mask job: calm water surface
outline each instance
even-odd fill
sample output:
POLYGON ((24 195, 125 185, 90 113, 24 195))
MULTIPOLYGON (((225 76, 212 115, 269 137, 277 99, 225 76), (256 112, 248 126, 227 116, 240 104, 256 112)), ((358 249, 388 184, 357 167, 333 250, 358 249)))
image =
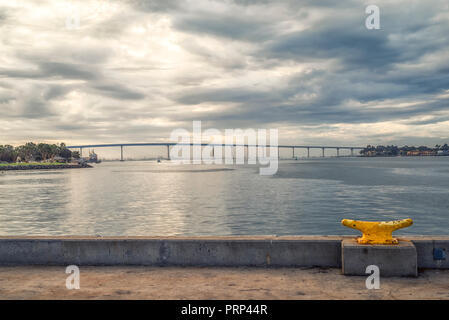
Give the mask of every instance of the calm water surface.
POLYGON ((411 217, 415 223, 412 227, 398 232, 404 234, 420 234, 449 235, 449 157, 430 157, 424 158, 336 158, 289 161, 281 161, 277 175, 271 176, 260 176, 256 166, 178 165, 146 161, 118 162, 105 162, 97 165, 92 169, 82 169, 47 171, 24 171, 0 173, 0 235, 230 235, 357 234, 339 224, 342 218, 374 220, 390 220, 411 217))

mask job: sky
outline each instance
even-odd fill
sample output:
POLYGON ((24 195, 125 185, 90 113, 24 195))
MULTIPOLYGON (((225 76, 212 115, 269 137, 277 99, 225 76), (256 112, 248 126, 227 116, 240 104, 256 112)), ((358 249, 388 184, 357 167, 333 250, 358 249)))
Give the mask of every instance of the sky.
POLYGON ((192 121, 201 120, 203 129, 215 128, 221 130, 228 128, 278 129, 280 144, 346 145, 363 146, 368 144, 433 145, 449 142, 449 4, 448 0, 408 1, 303 0, 291 1, 246 0, 224 1, 205 0, 179 1, 100 0, 90 1, 22 1, 0 0, 0 144, 19 144, 27 141, 64 142, 69 145, 99 143, 156 142, 169 140, 171 131, 180 127, 192 131, 192 121), (380 29, 367 29, 365 7, 376 4, 380 10, 380 29))

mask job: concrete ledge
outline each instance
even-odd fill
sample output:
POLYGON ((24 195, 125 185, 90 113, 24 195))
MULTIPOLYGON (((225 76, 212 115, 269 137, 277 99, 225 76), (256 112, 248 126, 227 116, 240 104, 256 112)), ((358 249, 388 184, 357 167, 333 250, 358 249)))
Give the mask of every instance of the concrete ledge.
POLYGON ((415 236, 413 237, 406 237, 400 238, 412 241, 416 247, 418 258, 418 268, 435 269, 449 269, 449 237, 439 236, 430 237, 422 236, 415 236), (439 259, 440 257, 435 256, 435 250, 441 250, 445 253, 445 257, 443 259, 439 259))
MULTIPOLYGON (((0 237, 0 265, 130 265, 179 266, 255 266, 296 267, 342 267, 341 254, 341 241, 345 239, 354 239, 354 236, 240 236, 228 237, 224 236, 210 237, 101 237, 79 236, 50 237, 46 236, 20 237, 0 237)), ((418 268, 434 268, 449 269, 449 260, 435 260, 433 252, 435 248, 449 249, 449 237, 434 237, 402 237, 398 238, 412 241, 416 247, 418 268)))
POLYGON ((143 237, 120 237, 116 238, 108 237, 78 237, 0 238, 0 265, 66 265, 70 264, 83 265, 141 265, 174 266, 274 266, 283 267, 291 266, 310 267, 314 266, 325 267, 339 267, 341 263, 341 242, 338 237, 287 237, 264 236, 260 237, 197 237, 193 238, 179 237, 162 238, 156 237, 149 238, 143 237))
POLYGON ((417 251, 412 241, 402 240, 396 245, 378 245, 358 244, 355 239, 344 239, 342 242, 342 272, 346 275, 366 275, 366 269, 370 264, 379 267, 381 276, 417 276, 417 251))

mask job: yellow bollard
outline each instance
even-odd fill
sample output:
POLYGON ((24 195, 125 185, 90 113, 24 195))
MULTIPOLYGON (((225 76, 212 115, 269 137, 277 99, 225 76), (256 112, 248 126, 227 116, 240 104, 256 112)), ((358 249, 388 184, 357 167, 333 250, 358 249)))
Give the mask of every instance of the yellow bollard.
POLYGON ((344 219, 340 222, 345 226, 351 228, 356 229, 362 232, 362 237, 356 239, 359 244, 398 244, 398 240, 392 237, 392 232, 399 229, 407 227, 413 224, 413 219, 408 219, 393 221, 371 222, 373 221, 361 221, 346 219, 344 219))

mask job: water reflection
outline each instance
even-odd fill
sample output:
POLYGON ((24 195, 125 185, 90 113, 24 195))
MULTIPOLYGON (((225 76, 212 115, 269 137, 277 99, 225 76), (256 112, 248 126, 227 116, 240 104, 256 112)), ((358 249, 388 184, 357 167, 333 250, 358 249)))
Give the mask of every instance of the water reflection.
POLYGON ((281 162, 278 173, 274 176, 259 176, 257 166, 240 166, 172 165, 168 163, 144 162, 105 162, 91 169, 48 171, 7 172, 0 175, 0 235, 216 235, 271 234, 283 235, 294 234, 345 234, 352 233, 339 225, 341 218, 377 220, 400 219, 410 217, 415 220, 414 226, 399 233, 432 234, 448 234, 449 182, 448 158, 412 159, 330 159, 291 161, 281 162))

